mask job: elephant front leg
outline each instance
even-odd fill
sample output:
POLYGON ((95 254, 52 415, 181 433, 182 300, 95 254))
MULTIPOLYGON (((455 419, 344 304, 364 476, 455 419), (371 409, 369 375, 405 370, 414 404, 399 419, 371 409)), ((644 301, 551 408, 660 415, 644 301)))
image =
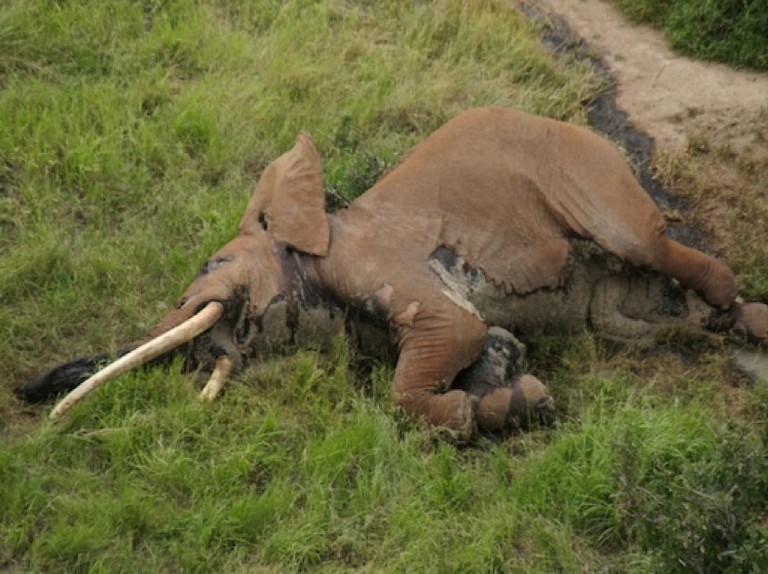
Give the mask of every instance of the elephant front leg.
POLYGON ((393 318, 400 334, 400 353, 395 373, 394 398, 407 414, 449 431, 456 440, 467 440, 477 426, 491 432, 511 425, 519 426, 528 422, 533 415, 551 413, 553 401, 547 387, 534 376, 520 374, 524 348, 509 332, 495 327, 490 329, 475 315, 459 307, 451 306, 432 312, 411 307, 393 318))
POLYGON ((473 314, 450 304, 437 309, 423 308, 413 303, 408 309, 394 316, 392 320, 398 331, 399 345, 400 350, 393 383, 394 399, 409 416, 424 420, 431 425, 447 430, 456 440, 466 440, 473 434, 475 423, 475 402, 466 391, 450 388, 457 374, 474 362, 481 352, 487 331, 486 325, 473 314))
POLYGON ((536 377, 523 373, 523 363, 525 348, 509 331, 499 327, 491 327, 486 338, 481 355, 471 366, 460 373, 455 380, 454 387, 465 391, 476 401, 475 416, 478 427, 488 431, 496 431, 511 426, 518 428, 537 418, 548 418, 553 414, 554 403, 548 388, 536 377))

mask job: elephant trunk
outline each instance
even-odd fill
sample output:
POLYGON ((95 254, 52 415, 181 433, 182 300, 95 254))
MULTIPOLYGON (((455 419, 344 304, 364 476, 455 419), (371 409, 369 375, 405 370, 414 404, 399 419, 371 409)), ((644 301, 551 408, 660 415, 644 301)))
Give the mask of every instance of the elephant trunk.
MULTIPOLYGON (((221 317, 224 311, 224 304, 214 301, 209 303, 199 312, 178 325, 141 345, 118 359, 83 382, 60 401, 50 413, 50 419, 58 419, 70 408, 94 390, 122 374, 140 366, 190 341, 214 325, 221 317)), ((232 368, 232 361, 218 361, 211 379, 216 381, 206 386, 206 392, 209 396, 216 387, 220 388, 232 368)))

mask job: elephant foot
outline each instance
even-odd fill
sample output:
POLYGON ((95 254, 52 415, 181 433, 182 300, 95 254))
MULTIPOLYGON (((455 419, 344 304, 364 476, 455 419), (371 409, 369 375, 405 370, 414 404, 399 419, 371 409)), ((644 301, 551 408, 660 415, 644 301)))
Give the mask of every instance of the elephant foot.
POLYGON ((554 411, 554 402, 547 387, 538 379, 531 375, 521 374, 525 347, 508 331, 499 327, 490 327, 481 354, 473 364, 459 374, 454 382, 453 388, 465 391, 475 403, 474 418, 478 427, 488 431, 495 431, 510 427, 520 428, 534 420, 551 418, 554 411))
POLYGON ((440 437, 456 444, 463 444, 470 440, 477 430, 476 410, 478 403, 476 398, 465 393, 466 400, 461 401, 457 412, 457 416, 448 421, 443 424, 435 426, 436 431, 440 437))
POLYGON ((736 335, 745 339, 750 343, 756 345, 764 345, 768 344, 768 305, 760 303, 735 303, 730 312, 734 318, 734 323, 731 328, 731 332, 736 335))
MULTIPOLYGON (((509 386, 488 385, 477 396, 478 403, 475 412, 475 416, 478 426, 487 431, 496 431, 508 427, 521 428, 536 420, 549 420, 554 414, 554 401, 547 386, 534 376, 525 374, 515 377, 509 386)), ((479 384, 474 388, 479 391, 479 384)))
POLYGON ((457 442, 463 442, 467 440, 473 435, 475 428, 475 416, 476 400, 465 392, 460 390, 452 390, 445 393, 435 394, 426 392, 408 395, 401 395, 394 397, 406 413, 413 418, 421 419, 437 429, 440 433, 457 442))
POLYGON ((716 308, 727 309, 732 305, 738 294, 737 283, 732 271, 729 267, 720 261, 711 259, 709 271, 706 276, 706 286, 702 291, 703 298, 716 308))

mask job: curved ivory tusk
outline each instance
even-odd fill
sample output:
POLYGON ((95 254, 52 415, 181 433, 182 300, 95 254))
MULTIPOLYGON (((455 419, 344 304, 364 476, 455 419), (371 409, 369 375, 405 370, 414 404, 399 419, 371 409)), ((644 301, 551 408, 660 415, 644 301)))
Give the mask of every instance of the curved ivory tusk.
POLYGON ((72 391, 58 403, 49 415, 52 420, 60 417, 70 408, 95 389, 120 375, 145 363, 189 341, 209 328, 220 318, 224 310, 223 304, 216 302, 210 302, 201 311, 175 327, 126 354, 93 375, 72 391))
POLYGON ((231 373, 234 366, 234 361, 228 356, 224 355, 216 358, 216 365, 210 378, 198 396, 202 400, 212 401, 217 397, 231 373))

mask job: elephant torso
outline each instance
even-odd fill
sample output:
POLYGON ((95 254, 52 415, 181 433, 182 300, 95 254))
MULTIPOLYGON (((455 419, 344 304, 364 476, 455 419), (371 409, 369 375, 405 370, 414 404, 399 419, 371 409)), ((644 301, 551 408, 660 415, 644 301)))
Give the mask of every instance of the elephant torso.
MULTIPOLYGON (((522 332, 573 332, 607 322, 599 318, 609 312, 602 307, 628 306, 619 292, 630 292, 630 278, 640 282, 637 268, 649 264, 657 241, 664 231, 664 220, 650 199, 636 183, 620 154, 607 142, 587 130, 507 110, 485 109, 468 112, 447 124, 414 149, 402 163, 348 208, 330 216, 331 248, 327 257, 317 262, 319 283, 330 288, 335 297, 361 307, 385 284, 393 287, 390 315, 401 313, 414 300, 425 306, 441 306, 447 300, 476 314, 487 324, 522 332), (612 285, 612 296, 599 295, 612 285), (626 190, 617 198, 616 189, 626 190)), ((672 283, 659 277, 645 296, 635 287, 631 315, 664 316, 686 313, 660 298, 672 283)), ((616 326, 635 331, 636 326, 616 326)))

